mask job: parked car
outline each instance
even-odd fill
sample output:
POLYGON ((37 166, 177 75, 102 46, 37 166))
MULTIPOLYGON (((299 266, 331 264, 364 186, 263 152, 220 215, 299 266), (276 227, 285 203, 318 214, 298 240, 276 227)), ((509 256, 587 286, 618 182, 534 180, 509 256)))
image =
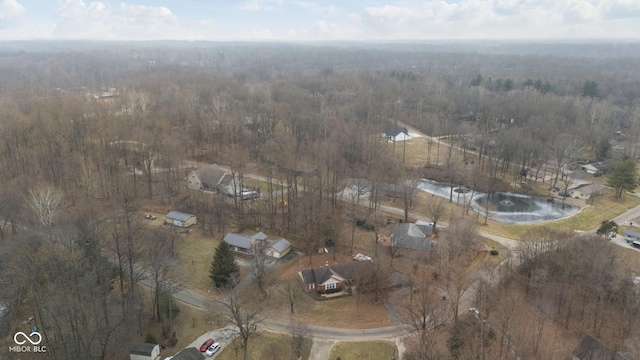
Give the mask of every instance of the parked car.
POLYGON ((631 245, 636 248, 639 248, 640 250, 640 240, 635 240, 633 241, 632 241, 631 245))
POLYGON ((153 215, 149 214, 145 216, 146 219, 151 220, 155 220, 157 217, 153 215))
POLYGON ((202 344, 199 350, 201 351, 199 352, 204 352, 208 350, 208 348, 214 344, 215 342, 213 338, 209 338, 202 344))
POLYGON ((205 355, 210 357, 211 356, 212 356, 217 352, 220 350, 220 344, 216 342, 215 342, 206 350, 205 355))

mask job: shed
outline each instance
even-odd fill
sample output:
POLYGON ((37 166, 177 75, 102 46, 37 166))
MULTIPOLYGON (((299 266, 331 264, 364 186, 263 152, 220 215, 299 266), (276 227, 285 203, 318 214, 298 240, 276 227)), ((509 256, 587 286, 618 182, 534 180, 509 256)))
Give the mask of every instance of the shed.
POLYGON ((130 350, 130 360, 155 360, 159 356, 160 352, 160 348, 158 344, 146 343, 134 343, 130 350))
POLYGON ((265 250, 266 255, 276 258, 281 258, 290 252, 291 248, 291 243, 283 238, 281 238, 271 243, 265 250))
POLYGON ((252 240, 251 238, 241 234, 233 233, 227 233, 223 239, 226 243, 230 245, 232 251, 245 255, 253 255, 253 251, 252 240))
POLYGON ((177 354, 171 359, 173 360, 204 360, 205 356, 197 349, 193 347, 191 347, 183 350, 177 354))
POLYGON ((171 211, 165 215, 165 223, 170 224, 181 227, 188 227, 193 225, 197 223, 197 217, 194 215, 181 212, 177 211, 171 211))

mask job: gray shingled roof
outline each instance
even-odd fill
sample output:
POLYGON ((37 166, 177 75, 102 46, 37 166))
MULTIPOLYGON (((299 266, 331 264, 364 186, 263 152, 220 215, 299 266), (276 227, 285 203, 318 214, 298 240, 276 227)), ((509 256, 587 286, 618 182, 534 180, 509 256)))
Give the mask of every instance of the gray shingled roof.
POLYGON ((195 175, 199 178, 201 182, 209 187, 214 187, 218 185, 223 177, 224 177, 225 173, 220 167, 215 164, 211 164, 213 165, 206 166, 198 169, 194 171, 195 175))
POLYGON ((430 250, 431 246, 429 238, 419 229, 417 225, 410 223, 399 224, 392 232, 392 236, 391 245, 395 247, 419 250, 430 250))
POLYGON ((640 232, 635 231, 626 229, 624 229, 624 231, 625 235, 636 238, 640 238, 640 232))
MULTIPOLYGON (((355 279, 355 266, 362 266, 360 262, 355 262, 353 263, 348 263, 338 264, 310 269, 306 269, 299 272, 303 280, 304 284, 321 284, 328 280, 334 273, 348 281, 355 279)), ((366 264, 370 264, 368 261, 366 264)))
POLYGON ((205 360, 205 356, 197 349, 192 347, 183 350, 177 354, 171 359, 175 360, 205 360))
POLYGON ((164 216, 167 218, 181 221, 185 221, 189 219, 191 217, 196 215, 194 215, 185 213, 177 211, 171 211, 164 216))
POLYGON ((267 235, 262 232, 259 232, 251 236, 252 239, 259 240, 265 240, 269 237, 267 235))
POLYGON ((406 127, 399 127, 395 128, 387 129, 385 132, 386 136, 390 136, 395 137, 402 133, 404 133, 408 135, 408 131, 406 127))
POLYGON ((580 344, 572 353, 573 356, 580 360, 628 360, 625 356, 617 353, 613 350, 588 334, 582 340, 580 344))
POLYGON ((291 243, 285 239, 281 238, 277 240, 270 244, 270 247, 277 251, 277 252, 281 253, 291 246, 291 243))
POLYGON ((235 233, 228 233, 224 238, 223 240, 230 245, 233 246, 240 248, 246 249, 250 249, 251 247, 251 238, 248 237, 244 235, 235 233))
POLYGON ((138 355, 149 356, 152 354, 153 350, 157 345, 158 344, 144 343, 134 343, 130 350, 130 354, 138 355))

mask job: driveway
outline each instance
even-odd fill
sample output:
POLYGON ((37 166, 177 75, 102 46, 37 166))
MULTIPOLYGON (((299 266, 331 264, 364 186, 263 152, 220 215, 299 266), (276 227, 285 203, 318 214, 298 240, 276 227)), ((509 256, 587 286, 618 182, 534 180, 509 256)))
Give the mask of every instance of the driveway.
POLYGON ((227 325, 225 327, 207 332, 199 337, 186 347, 187 348, 193 347, 199 349, 200 347, 207 339, 212 338, 220 344, 220 350, 211 358, 214 358, 221 353, 225 346, 227 346, 236 336, 235 332, 232 331, 233 327, 232 325, 227 325))

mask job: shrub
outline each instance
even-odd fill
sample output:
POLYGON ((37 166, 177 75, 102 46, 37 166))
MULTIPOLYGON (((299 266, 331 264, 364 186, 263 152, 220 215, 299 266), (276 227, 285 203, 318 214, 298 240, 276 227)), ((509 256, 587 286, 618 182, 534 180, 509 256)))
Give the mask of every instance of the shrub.
POLYGON ((153 335, 149 332, 148 331, 145 338, 145 342, 147 343, 156 344, 158 343, 154 335, 153 335))
POLYGON ((490 254, 494 256, 498 255, 499 253, 499 251, 494 249, 490 251, 490 254))

